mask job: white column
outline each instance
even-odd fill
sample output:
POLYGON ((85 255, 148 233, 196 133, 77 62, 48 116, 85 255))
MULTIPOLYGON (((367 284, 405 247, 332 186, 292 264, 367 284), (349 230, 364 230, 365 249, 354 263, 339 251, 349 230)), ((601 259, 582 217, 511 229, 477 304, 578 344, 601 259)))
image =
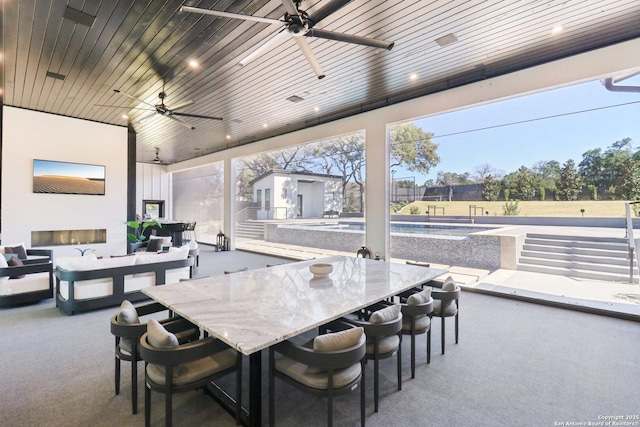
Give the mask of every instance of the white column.
POLYGON ((365 196, 365 218, 366 222, 365 235, 366 246, 371 252, 371 256, 373 259, 377 251, 382 258, 389 259, 390 249, 389 224, 389 186, 390 178, 389 165, 388 128, 384 121, 372 121, 367 123, 366 130, 366 173, 365 196))
POLYGON ((235 171, 232 170, 232 157, 225 157, 223 166, 224 172, 224 227, 223 232, 230 240, 230 249, 235 250, 235 240, 232 235, 234 232, 235 227, 233 226, 235 221, 233 216, 235 201, 235 188, 233 176, 235 171))

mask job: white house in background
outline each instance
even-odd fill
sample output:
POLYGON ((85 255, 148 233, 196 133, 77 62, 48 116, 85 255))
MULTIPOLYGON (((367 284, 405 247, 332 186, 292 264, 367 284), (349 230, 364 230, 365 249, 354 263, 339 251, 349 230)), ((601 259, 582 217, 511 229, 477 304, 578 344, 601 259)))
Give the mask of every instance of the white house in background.
POLYGON ((257 219, 320 218, 324 216, 337 216, 342 209, 342 202, 343 180, 340 176, 315 173, 287 171, 274 169, 265 173, 251 181, 253 188, 253 200, 258 208, 257 219))

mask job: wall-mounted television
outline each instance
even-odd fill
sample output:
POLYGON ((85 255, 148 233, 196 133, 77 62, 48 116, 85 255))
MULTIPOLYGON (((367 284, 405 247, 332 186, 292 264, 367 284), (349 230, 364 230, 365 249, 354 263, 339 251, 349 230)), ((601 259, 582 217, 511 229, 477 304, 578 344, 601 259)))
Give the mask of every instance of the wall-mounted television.
POLYGON ((97 165, 33 159, 33 193, 40 193, 69 194, 94 195, 105 195, 105 166, 97 165))

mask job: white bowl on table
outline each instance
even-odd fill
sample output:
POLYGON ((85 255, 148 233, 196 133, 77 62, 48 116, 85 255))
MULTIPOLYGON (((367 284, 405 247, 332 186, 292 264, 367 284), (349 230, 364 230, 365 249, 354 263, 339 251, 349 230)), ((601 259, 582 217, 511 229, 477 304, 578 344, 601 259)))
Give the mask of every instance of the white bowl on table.
POLYGON ((333 265, 328 263, 316 263, 309 266, 309 271, 313 274, 315 279, 327 277, 333 270, 333 265))

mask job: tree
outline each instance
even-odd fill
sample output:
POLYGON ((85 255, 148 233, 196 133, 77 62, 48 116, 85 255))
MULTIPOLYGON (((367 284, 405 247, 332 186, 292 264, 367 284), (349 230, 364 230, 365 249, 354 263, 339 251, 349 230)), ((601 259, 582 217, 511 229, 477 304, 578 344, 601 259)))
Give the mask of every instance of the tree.
POLYGON ((439 163, 440 159, 436 152, 438 145, 430 141, 433 134, 426 132, 411 122, 398 124, 391 127, 390 134, 391 149, 390 158, 390 167, 406 167, 408 170, 417 172, 425 175, 429 173, 430 169, 439 163))
POLYGON ((594 185, 607 188, 614 186, 620 176, 624 173, 624 169, 626 161, 634 157, 632 142, 631 138, 625 138, 615 142, 603 152, 600 148, 589 150, 583 154, 583 159, 578 166, 580 174, 587 185, 594 185))
POLYGON ((482 199, 486 201, 497 201, 499 196, 500 190, 501 188, 500 181, 494 179, 492 175, 489 175, 484 178, 484 184, 482 192, 482 199))
POLYGON ((570 159, 561 168, 556 185, 558 192, 557 192, 559 199, 569 201, 574 200, 578 200, 582 190, 583 183, 582 179, 577 170, 574 161, 570 159))
POLYGON ((504 174, 499 171, 492 166, 488 163, 482 163, 484 164, 477 165, 474 169, 472 176, 473 181, 477 183, 483 183, 488 176, 495 180, 500 180, 504 174))
POLYGON ((470 174, 471 173, 467 172, 460 174, 453 172, 447 172, 439 171, 437 175, 436 182, 436 186, 444 186, 448 187, 458 185, 473 184, 473 181, 469 178, 470 174))
POLYGON ((539 187, 539 183, 535 174, 530 169, 525 166, 521 166, 516 172, 505 177, 505 188, 509 190, 511 198, 519 200, 531 200, 535 198, 539 187))
POLYGON ((616 186, 620 189, 622 196, 625 200, 640 200, 640 160, 635 160, 634 158, 630 158, 625 162, 623 171, 618 179, 616 186))

